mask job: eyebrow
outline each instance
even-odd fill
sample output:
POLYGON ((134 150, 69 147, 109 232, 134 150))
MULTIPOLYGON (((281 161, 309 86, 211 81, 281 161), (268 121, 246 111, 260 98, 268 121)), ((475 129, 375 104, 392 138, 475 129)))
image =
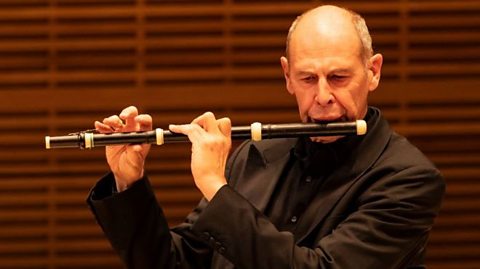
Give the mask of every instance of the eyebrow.
MULTIPOLYGON (((352 69, 346 68, 336 68, 338 69, 333 69, 328 72, 328 74, 335 73, 352 73, 352 69)), ((313 75, 318 75, 315 72, 311 71, 299 71, 296 73, 298 76, 313 75)))
POLYGON ((298 74, 297 75, 303 76, 304 75, 313 75, 311 74, 316 75, 314 72, 304 71, 300 71, 296 73, 298 74))
POLYGON ((345 68, 341 68, 337 69, 334 69, 328 72, 331 73, 350 73, 352 72, 351 69, 345 68))

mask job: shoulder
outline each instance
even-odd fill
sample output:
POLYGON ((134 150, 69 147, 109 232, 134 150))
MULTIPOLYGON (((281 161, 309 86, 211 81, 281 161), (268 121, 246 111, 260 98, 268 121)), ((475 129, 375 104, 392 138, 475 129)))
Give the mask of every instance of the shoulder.
POLYGON ((433 170, 438 172, 438 170, 432 162, 428 158, 424 153, 409 141, 406 137, 402 136, 395 132, 392 132, 391 137, 385 151, 382 155, 381 162, 384 164, 394 164, 400 169, 412 167, 423 167, 424 169, 428 169, 433 170))
POLYGON ((375 188, 387 190, 391 194, 398 199, 405 198, 416 200, 416 204, 423 204, 429 207, 437 208, 440 204, 445 192, 445 181, 439 169, 414 145, 406 138, 394 132, 393 132, 390 140, 383 153, 372 168, 371 175, 376 179, 373 184, 375 188))

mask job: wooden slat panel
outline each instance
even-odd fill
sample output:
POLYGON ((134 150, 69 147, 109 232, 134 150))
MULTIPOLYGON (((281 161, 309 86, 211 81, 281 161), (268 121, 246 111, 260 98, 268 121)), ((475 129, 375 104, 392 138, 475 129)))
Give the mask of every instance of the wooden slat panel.
MULTIPOLYGON (((299 120, 294 98, 286 92, 278 57, 284 54, 285 36, 291 21, 302 11, 317 5, 319 1, 185 0, 5 0, 0 2, 0 228, 0 268, 74 269, 123 268, 87 208, 84 200, 90 188, 107 169, 103 150, 44 150, 44 135, 59 135, 91 128, 94 121, 111 115, 132 104, 153 115, 155 126, 165 128, 170 123, 185 123, 206 110, 230 117, 235 125, 246 125, 254 121, 269 122, 293 122, 299 120)), ((374 40, 374 48, 385 57, 381 86, 372 96, 372 103, 380 107, 395 129, 421 148, 442 171, 448 183, 444 204, 431 236, 427 260, 429 268, 479 268, 480 220, 480 186, 478 180, 480 161, 480 46, 479 25, 480 0, 449 1, 435 0, 358 1, 330 1, 359 11, 365 16, 374 40)), ((202 196, 194 186, 189 170, 190 149, 187 143, 152 148, 147 165, 159 202, 163 205, 170 224, 180 223, 202 196)))

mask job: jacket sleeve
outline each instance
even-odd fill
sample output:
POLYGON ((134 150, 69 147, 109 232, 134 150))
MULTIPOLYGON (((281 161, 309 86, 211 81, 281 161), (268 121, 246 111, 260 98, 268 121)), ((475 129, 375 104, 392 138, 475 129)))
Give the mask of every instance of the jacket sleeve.
POLYGON ((120 193, 114 193, 114 179, 112 174, 108 174, 98 182, 89 195, 87 201, 98 222, 112 246, 128 269, 201 268, 209 268, 212 251, 210 247, 205 244, 190 232, 191 223, 200 213, 206 202, 202 201, 197 209, 190 214, 187 221, 170 231, 167 221, 161 208, 158 204, 155 195, 147 178, 143 178, 137 182, 129 189, 120 193))
POLYGON ((193 226, 193 231, 216 243, 216 250, 234 264, 236 268, 277 269, 304 268, 346 268, 406 268, 413 257, 424 246, 434 219, 439 209, 444 190, 443 180, 437 170, 414 167, 387 173, 387 169, 369 175, 371 182, 363 190, 357 189, 360 193, 351 205, 351 212, 343 216, 336 216, 341 219, 332 231, 314 241, 313 246, 303 246, 295 241, 295 236, 289 232, 281 232, 258 210, 230 186, 224 186, 214 197, 193 226))
MULTIPOLYGON (((169 230, 168 224, 162 209, 159 205, 147 176, 138 181, 129 189, 120 193, 116 193, 115 184, 113 174, 109 173, 101 179, 94 187, 87 198, 87 202, 97 221, 115 251, 129 269, 165 269, 172 268, 193 269, 210 268, 213 250, 218 245, 208 236, 205 240, 202 235, 194 234, 191 228, 209 203, 203 198, 197 206, 186 218, 185 222, 169 230)), ((226 173, 230 172, 230 167, 234 162, 245 143, 231 155, 227 165, 226 173)))

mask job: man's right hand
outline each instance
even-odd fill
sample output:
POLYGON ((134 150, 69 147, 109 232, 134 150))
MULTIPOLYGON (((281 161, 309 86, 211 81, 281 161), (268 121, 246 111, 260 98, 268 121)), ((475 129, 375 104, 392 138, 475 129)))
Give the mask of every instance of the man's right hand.
MULTIPOLYGON (((145 160, 150 148, 150 144, 142 144, 140 145, 129 145, 107 146, 106 149, 106 158, 111 170, 115 177, 117 190, 120 192, 125 190, 128 188, 135 182, 144 176, 144 166, 145 160)), ((96 130, 102 133, 123 132, 146 131, 152 130, 152 117, 147 114, 143 114, 139 115, 136 107, 131 106, 126 108, 118 115, 114 115, 104 119, 103 122, 96 121, 94 124, 96 130)))

